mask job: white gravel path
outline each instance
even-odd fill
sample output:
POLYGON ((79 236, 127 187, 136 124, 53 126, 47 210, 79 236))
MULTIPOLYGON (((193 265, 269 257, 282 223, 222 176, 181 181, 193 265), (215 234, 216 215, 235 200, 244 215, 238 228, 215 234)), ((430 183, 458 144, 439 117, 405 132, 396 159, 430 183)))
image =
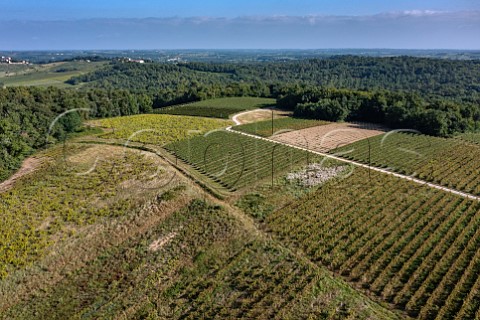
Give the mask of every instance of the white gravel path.
POLYGON ((237 119, 239 118, 237 117, 250 113, 257 112, 261 112, 263 111, 268 112, 272 112, 271 109, 253 109, 255 110, 251 110, 240 113, 237 114, 232 117, 232 121, 234 121, 235 125, 240 125, 243 123, 237 119))

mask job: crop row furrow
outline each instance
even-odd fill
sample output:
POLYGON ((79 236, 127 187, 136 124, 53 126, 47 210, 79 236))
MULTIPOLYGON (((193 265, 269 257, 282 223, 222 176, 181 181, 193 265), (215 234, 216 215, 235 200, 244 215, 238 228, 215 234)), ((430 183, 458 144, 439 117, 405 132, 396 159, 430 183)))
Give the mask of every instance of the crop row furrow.
POLYGON ((452 288, 452 284, 456 283, 460 275, 466 267, 466 264, 470 261, 468 257, 473 257, 472 250, 477 248, 480 237, 479 218, 475 218, 474 223, 470 223, 464 231, 456 240, 441 260, 440 260, 419 289, 411 297, 406 306, 407 311, 411 314, 416 316, 422 309, 431 311, 434 306, 438 304, 452 288))
POLYGON ((440 208, 441 212, 431 219, 427 226, 419 232, 413 235, 412 240, 407 243, 394 257, 383 271, 381 272, 379 277, 371 284, 371 289, 380 295, 386 285, 402 268, 424 243, 432 243, 432 236, 436 231, 440 230, 443 225, 448 223, 449 214, 454 210, 458 202, 448 196, 446 196, 440 204, 440 208), (445 205, 443 201, 448 201, 445 205))
POLYGON ((402 217, 402 227, 395 230, 382 240, 381 243, 371 250, 369 254, 366 255, 364 259, 360 260, 352 270, 350 275, 354 279, 359 279, 364 276, 366 271, 368 270, 394 245, 396 241, 414 225, 422 216, 422 212, 428 211, 429 207, 442 199, 442 194, 436 193, 434 197, 429 198, 428 200, 424 201, 420 208, 415 211, 414 214, 407 217, 402 217))
MULTIPOLYGON (((394 296, 406 288, 410 288, 407 290, 416 290, 411 287, 414 281, 414 279, 419 280, 420 276, 418 274, 425 273, 429 266, 424 263, 427 261, 432 261, 432 254, 441 254, 439 250, 444 244, 447 239, 454 239, 460 231, 459 229, 462 222, 468 221, 472 216, 465 212, 468 200, 463 200, 455 209, 455 211, 447 221, 446 225, 444 227, 437 230, 431 235, 429 241, 425 241, 422 246, 404 265, 400 271, 396 273, 396 274, 383 290, 382 295, 387 301, 394 301, 394 296)), ((395 300, 398 305, 402 302, 396 300, 395 300)))

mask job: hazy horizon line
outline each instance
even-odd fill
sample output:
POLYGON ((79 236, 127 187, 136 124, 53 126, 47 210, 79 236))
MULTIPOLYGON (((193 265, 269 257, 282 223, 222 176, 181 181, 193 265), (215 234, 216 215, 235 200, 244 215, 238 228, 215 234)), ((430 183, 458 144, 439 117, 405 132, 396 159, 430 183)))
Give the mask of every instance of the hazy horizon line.
POLYGON ((110 17, 106 16, 102 17, 88 17, 78 18, 56 19, 0 19, 1 22, 19 22, 23 21, 34 22, 69 22, 78 21, 101 20, 173 20, 173 19, 186 20, 196 19, 208 21, 209 20, 215 21, 224 20, 251 19, 255 21, 259 21, 272 19, 277 21, 282 18, 344 18, 389 17, 402 16, 421 17, 428 16, 428 17, 463 14, 467 16, 480 15, 480 10, 461 10, 455 11, 433 10, 421 10, 411 9, 413 10, 393 11, 386 11, 369 14, 360 14, 356 15, 350 14, 329 14, 315 13, 299 15, 276 14, 266 15, 265 14, 253 15, 222 16, 208 15, 195 15, 183 16, 179 15, 157 16, 131 17, 110 17))
POLYGON ((193 49, 202 50, 223 49, 232 50, 263 49, 296 50, 345 49, 434 50, 480 50, 480 11, 454 11, 408 10, 407 11, 389 12, 372 15, 343 16, 337 15, 300 15, 242 16, 233 18, 221 17, 170 17, 148 18, 94 18, 71 20, 26 20, 0 21, 0 29, 7 30, 0 39, 0 47, 12 50, 165 50, 180 50, 193 49))
POLYGON ((383 50, 402 51, 436 51, 440 52, 453 51, 459 52, 472 51, 480 51, 480 48, 476 49, 462 49, 434 48, 394 48, 380 47, 376 48, 358 47, 359 48, 351 47, 340 47, 336 48, 170 48, 166 49, 160 48, 145 49, 141 48, 137 48, 101 49, 102 48, 94 49, 23 49, 19 50, 15 49, 4 49, 0 48, 0 51, 9 52, 62 52, 91 51, 111 51, 115 52, 120 51, 315 51, 344 50, 358 50, 379 51, 383 50))

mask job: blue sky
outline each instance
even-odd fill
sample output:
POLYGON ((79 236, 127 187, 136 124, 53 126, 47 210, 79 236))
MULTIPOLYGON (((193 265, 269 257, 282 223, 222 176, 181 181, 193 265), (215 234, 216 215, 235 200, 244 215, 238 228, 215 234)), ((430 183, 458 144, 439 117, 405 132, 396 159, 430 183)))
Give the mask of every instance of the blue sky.
POLYGON ((102 18, 134 18, 179 16, 184 17, 197 16, 228 17, 260 15, 366 15, 384 12, 419 10, 449 11, 480 10, 480 0, 407 0, 397 1, 375 0, 257 0, 243 0, 239 1, 223 0, 178 0, 174 1, 150 0, 83 0, 79 1, 71 0, 0 0, 0 19, 5 20, 19 19, 24 20, 46 20, 69 19, 102 18))
POLYGON ((150 1, 144 0, 131 1, 119 0, 0 0, 0 28, 3 32, 0 38, 0 50, 134 49, 301 49, 356 48, 431 49, 480 49, 480 0, 424 0, 420 1, 352 0, 254 0, 231 1, 223 0, 150 1))

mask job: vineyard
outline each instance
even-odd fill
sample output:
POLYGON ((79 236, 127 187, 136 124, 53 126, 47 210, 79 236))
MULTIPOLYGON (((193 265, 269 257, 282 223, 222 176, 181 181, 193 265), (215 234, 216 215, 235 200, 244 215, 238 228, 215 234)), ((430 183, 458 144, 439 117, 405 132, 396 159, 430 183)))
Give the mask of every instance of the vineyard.
POLYGON ((76 146, 72 145, 66 151, 59 147, 50 150, 42 156, 50 161, 45 161, 42 169, 30 174, 29 179, 19 179, 13 188, 0 194, 0 211, 2 215, 0 222, 0 279, 5 277, 12 270, 16 270, 30 264, 40 258, 48 247, 52 244, 53 238, 68 234, 79 226, 89 225, 102 218, 120 217, 136 205, 141 198, 139 193, 148 194, 144 188, 139 189, 139 185, 156 187, 158 177, 150 177, 158 170, 153 159, 146 158, 139 153, 123 152, 123 148, 106 147, 76 146), (90 173, 86 174, 92 167, 96 168, 90 173))
POLYGON ((275 99, 246 97, 234 97, 230 98, 224 98, 208 100, 182 105, 160 108, 155 110, 154 113, 176 115, 210 117, 228 119, 230 115, 244 111, 271 106, 276 104, 275 99))
MULTIPOLYGON (((205 317, 279 319, 292 318, 337 319, 417 317, 421 319, 472 319, 480 313, 480 203, 380 173, 345 165, 333 160, 323 163, 323 158, 295 148, 226 131, 214 131, 202 136, 199 131, 191 138, 171 136, 164 148, 195 169, 231 191, 243 190, 229 200, 255 220, 256 225, 249 225, 232 210, 227 202, 210 204, 205 200, 195 200, 179 211, 155 211, 159 203, 183 206, 199 195, 190 187, 175 188, 159 194, 154 189, 167 181, 164 164, 159 169, 158 158, 118 147, 67 143, 65 149, 58 147, 45 151, 43 165, 26 180, 21 179, 10 189, 0 195, 0 210, 5 213, 0 228, 5 236, 0 242, 1 279, 8 280, 10 275, 46 259, 60 239, 71 239, 83 228, 107 221, 116 221, 121 224, 110 232, 111 238, 121 229, 129 234, 113 245, 102 247, 86 265, 65 274, 59 281, 2 309, 9 318, 47 317, 55 305, 57 319, 76 317, 99 318, 115 315, 130 318, 155 318, 194 319, 205 317), (151 220, 139 215, 146 224, 133 234, 128 232, 136 224, 121 225, 141 207, 157 218, 151 220), (391 313, 373 301, 387 303, 397 313, 391 313), (145 200, 156 205, 144 207, 145 200), (332 179, 341 173, 343 179, 332 179), (173 201, 181 193, 182 199, 173 201)), ((393 163, 415 171, 421 157, 444 159, 455 150, 466 147, 477 148, 454 139, 440 139, 396 132, 381 142, 382 136, 370 137, 371 152, 375 141, 385 148, 405 153, 414 159, 400 158, 393 163)), ((113 119, 120 122, 106 135, 134 129, 132 117, 113 119)), ((197 125, 197 120, 225 124, 222 120, 186 117, 182 123, 184 132, 197 125)), ((388 160, 388 153, 377 151, 377 156, 388 160)), ((473 162, 465 150, 465 166, 473 162)), ((345 148, 365 144, 364 139, 345 148)), ((172 122, 180 117, 164 116, 172 122)), ((162 143, 149 138, 148 143, 162 143)))
POLYGON ((305 165, 316 158, 310 153, 286 146, 237 134, 224 131, 217 131, 206 136, 202 136, 166 145, 167 149, 202 173, 213 179, 232 191, 240 189, 267 177, 276 177, 287 169, 291 171, 295 165, 301 164, 305 165))
POLYGON ((480 227, 480 203, 423 186, 416 187, 409 182, 375 172, 368 174, 366 169, 357 169, 349 179, 331 181, 326 186, 283 208, 268 215, 262 222, 263 228, 279 240, 303 251, 312 261, 329 269, 379 299, 392 304, 400 310, 405 310, 410 316, 425 319, 475 319, 480 313, 480 227))
MULTIPOLYGON (((366 308, 358 301, 354 294, 345 287, 332 281, 323 270, 317 270, 305 263, 300 262, 292 255, 271 244, 261 244, 256 241, 250 243, 220 264, 210 269, 208 281, 196 271, 191 269, 186 280, 174 287, 177 294, 172 301, 176 301, 181 297, 193 298, 181 311, 182 319, 212 318, 216 317, 238 319, 283 319, 300 318, 325 319, 368 318, 374 315, 373 309, 385 320, 394 316, 383 310, 377 310, 371 305, 366 308)), ((208 262, 213 262, 211 257, 202 258, 208 262)), ((207 264, 200 269, 205 269, 212 266, 207 264)))
POLYGON ((227 126, 229 122, 222 120, 192 117, 165 115, 136 115, 134 116, 121 117, 90 121, 92 125, 102 127, 111 131, 99 137, 106 139, 117 139, 160 145, 184 139, 198 135, 227 126))
POLYGON ((463 143, 457 139, 447 139, 408 133, 394 133, 363 140, 334 150, 331 153, 336 153, 343 157, 375 166, 386 168, 403 174, 412 175, 424 180, 476 195, 480 195, 480 147, 467 143, 463 143))
POLYGON ((230 216, 222 207, 194 199, 189 205, 152 226, 147 230, 103 252, 93 261, 83 268, 71 273, 55 285, 8 310, 5 317, 63 319, 76 318, 95 319, 109 317, 124 317, 130 319, 196 319, 216 317, 234 319, 287 319, 291 318, 332 319, 395 319, 395 315, 356 292, 344 283, 333 279, 324 269, 312 265, 268 240, 260 239, 230 216), (55 315, 51 314, 51 307, 55 305, 55 315))
MULTIPOLYGON (((480 320, 480 51, 456 50, 259 50, 210 49, 138 50, 133 47, 129 50, 17 51, 5 48, 0 61, 0 320, 63 319, 230 319, 387 320, 408 319, 431 320, 480 320), (32 62, 24 65, 9 62, 25 60, 32 62)), ((316 29, 342 39, 346 27, 358 27, 359 32, 382 24, 389 27, 379 32, 397 34, 396 27, 411 23, 407 31, 432 42, 443 29, 466 35, 478 27, 480 13, 469 13, 466 3, 462 12, 449 12, 447 1, 437 1, 438 14, 402 8, 395 14, 380 14, 372 19, 349 7, 352 16, 312 20, 308 15, 293 19, 275 16, 279 4, 259 3, 260 19, 251 5, 252 18, 189 18, 180 12, 177 18, 130 19, 128 5, 107 8, 128 14, 124 19, 79 19, 72 30, 79 34, 72 39, 107 45, 125 36, 136 38, 129 46, 142 42, 143 37, 163 39, 180 36, 166 47, 189 40, 195 32, 205 36, 191 43, 208 43, 230 35, 233 46, 254 41, 237 35, 278 29, 277 39, 265 39, 264 44, 298 34, 297 42, 306 42, 316 29), (101 39, 95 35, 112 34, 114 29, 118 36, 101 39), (448 26, 465 25, 460 31, 448 26)), ((39 22, 25 24, 15 17, 4 25, 21 25, 20 34, 35 25, 42 36, 48 28, 68 25, 41 17, 45 1, 37 15, 3 4, 2 10, 14 9, 11 15, 39 16, 39 22)), ((198 13, 225 11, 229 3, 205 7, 198 13)), ((132 14, 141 15, 149 5, 132 1, 132 14)), ((155 7, 174 12, 182 6, 158 2, 155 7)), ((99 15, 90 7, 88 12, 66 12, 70 15, 99 15)), ((460 45, 465 37, 449 41, 446 36, 442 43, 460 45)), ((30 44, 40 47, 44 35, 30 44)), ((309 11, 314 4, 296 10, 309 11)))
MULTIPOLYGON (((277 133, 281 131, 290 131, 303 129, 311 127, 320 126, 328 124, 328 122, 319 120, 304 119, 288 117, 286 118, 273 119, 273 134, 277 133)), ((272 135, 272 120, 268 120, 262 121, 232 127, 234 130, 263 137, 268 137, 272 135)))

